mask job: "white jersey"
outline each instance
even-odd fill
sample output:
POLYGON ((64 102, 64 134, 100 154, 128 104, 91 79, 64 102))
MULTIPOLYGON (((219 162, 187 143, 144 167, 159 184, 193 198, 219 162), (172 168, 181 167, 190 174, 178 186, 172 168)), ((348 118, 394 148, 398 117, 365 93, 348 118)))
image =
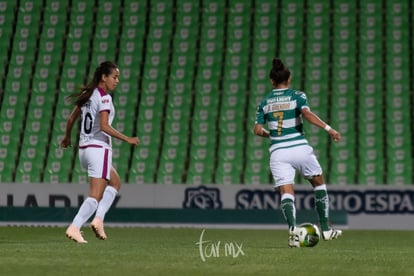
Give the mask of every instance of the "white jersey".
POLYGON ((81 108, 81 118, 82 116, 81 125, 79 147, 82 148, 93 146, 111 147, 111 136, 100 130, 100 112, 109 112, 109 125, 111 125, 114 118, 115 111, 112 100, 112 97, 101 88, 95 88, 90 98, 81 108))

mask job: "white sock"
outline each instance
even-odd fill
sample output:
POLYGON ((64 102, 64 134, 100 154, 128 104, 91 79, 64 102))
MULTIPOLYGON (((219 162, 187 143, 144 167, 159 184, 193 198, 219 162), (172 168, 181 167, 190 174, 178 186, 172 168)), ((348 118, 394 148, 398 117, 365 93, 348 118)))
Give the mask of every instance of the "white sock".
POLYGON ((105 215, 111 206, 115 198, 117 193, 118 193, 116 189, 111 186, 107 186, 105 190, 102 198, 99 204, 95 215, 103 220, 105 216, 105 215))
POLYGON ((96 199, 91 197, 88 197, 81 205, 79 210, 72 223, 75 226, 80 229, 83 225, 93 214, 96 210, 98 203, 96 199))
POLYGON ((327 188, 326 184, 321 184, 323 185, 316 186, 314 189, 314 191, 323 190, 325 190, 326 192, 327 188))
POLYGON ((289 199, 293 201, 295 201, 295 199, 294 195, 288 193, 284 193, 283 195, 282 193, 281 200, 282 201, 285 199, 289 199))

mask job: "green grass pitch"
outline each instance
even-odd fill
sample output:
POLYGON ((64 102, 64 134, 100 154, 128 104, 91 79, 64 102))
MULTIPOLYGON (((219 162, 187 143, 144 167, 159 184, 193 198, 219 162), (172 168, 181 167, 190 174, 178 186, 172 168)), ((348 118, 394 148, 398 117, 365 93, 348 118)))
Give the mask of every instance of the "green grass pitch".
POLYGON ((297 248, 291 249, 287 247, 287 231, 279 230, 255 230, 209 229, 183 228, 107 228, 108 240, 102 241, 95 238, 91 230, 85 227, 83 231, 88 244, 78 244, 67 239, 64 234, 65 229, 60 227, 0 227, 0 275, 59 275, 114 275, 118 276, 141 275, 316 275, 414 275, 414 231, 366 231, 346 230, 340 239, 327 242, 321 240, 315 248, 297 248))

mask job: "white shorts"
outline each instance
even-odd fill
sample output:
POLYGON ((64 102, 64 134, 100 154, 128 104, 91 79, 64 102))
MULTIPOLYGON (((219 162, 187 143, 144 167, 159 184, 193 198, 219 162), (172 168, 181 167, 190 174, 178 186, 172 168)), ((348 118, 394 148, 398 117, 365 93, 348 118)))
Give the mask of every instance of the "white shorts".
POLYGON ((275 187, 277 187, 288 184, 294 184, 295 174, 297 170, 301 175, 307 179, 310 179, 314 176, 322 174, 322 169, 315 155, 311 146, 307 145, 296 146, 296 147, 280 149, 273 151, 270 157, 270 169, 272 173, 275 183, 275 187))
POLYGON ((88 176, 95 178, 102 178, 110 181, 110 173, 112 165, 112 149, 103 147, 91 145, 84 148, 79 148, 79 157, 81 165, 84 169, 88 171, 88 176))

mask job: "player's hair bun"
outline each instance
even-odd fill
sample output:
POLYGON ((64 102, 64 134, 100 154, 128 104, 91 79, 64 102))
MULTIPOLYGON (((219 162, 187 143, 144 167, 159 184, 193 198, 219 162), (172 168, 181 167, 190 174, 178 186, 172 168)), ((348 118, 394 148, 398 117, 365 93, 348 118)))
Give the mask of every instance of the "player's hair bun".
POLYGON ((276 71, 279 71, 284 70, 285 67, 282 61, 280 60, 282 59, 274 58, 272 62, 272 67, 273 67, 272 69, 276 71))
POLYGON ((277 85, 282 83, 286 85, 290 77, 290 73, 289 69, 285 66, 280 58, 273 58, 272 63, 272 68, 270 71, 269 75, 270 79, 272 79, 274 83, 274 85, 277 85))

